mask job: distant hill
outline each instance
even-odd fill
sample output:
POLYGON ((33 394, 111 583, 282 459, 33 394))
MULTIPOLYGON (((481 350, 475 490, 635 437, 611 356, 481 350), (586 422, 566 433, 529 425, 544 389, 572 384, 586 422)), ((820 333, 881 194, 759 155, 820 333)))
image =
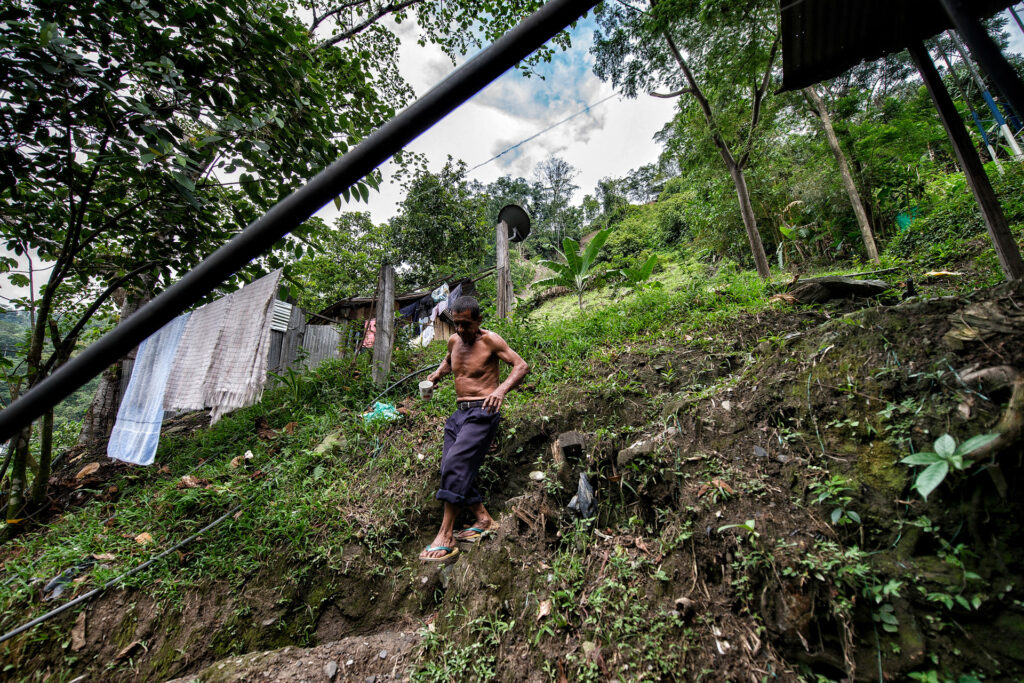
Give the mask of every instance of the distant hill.
POLYGON ((30 325, 30 315, 28 311, 20 310, 2 310, 0 314, 0 356, 11 357, 17 355, 18 346, 26 341, 30 325))

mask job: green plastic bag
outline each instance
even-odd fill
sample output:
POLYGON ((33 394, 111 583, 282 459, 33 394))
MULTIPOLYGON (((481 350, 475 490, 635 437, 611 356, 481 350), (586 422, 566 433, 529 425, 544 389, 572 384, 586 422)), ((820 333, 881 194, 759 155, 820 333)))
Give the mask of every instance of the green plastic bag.
POLYGON ((371 410, 363 414, 364 421, 367 425, 379 421, 389 422, 401 419, 401 415, 394 405, 386 403, 376 402, 371 410))

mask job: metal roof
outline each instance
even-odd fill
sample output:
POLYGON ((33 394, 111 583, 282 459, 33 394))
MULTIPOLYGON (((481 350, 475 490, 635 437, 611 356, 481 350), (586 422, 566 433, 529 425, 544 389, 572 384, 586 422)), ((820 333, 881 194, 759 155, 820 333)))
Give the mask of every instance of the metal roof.
MULTIPOLYGON (((913 42, 924 40, 952 27, 952 23, 937 0, 780 0, 783 68, 783 91, 799 89, 839 75, 862 61, 872 61, 901 50, 913 42)), ((971 0, 969 12, 978 17, 988 17, 1014 4, 1007 0, 971 0)))

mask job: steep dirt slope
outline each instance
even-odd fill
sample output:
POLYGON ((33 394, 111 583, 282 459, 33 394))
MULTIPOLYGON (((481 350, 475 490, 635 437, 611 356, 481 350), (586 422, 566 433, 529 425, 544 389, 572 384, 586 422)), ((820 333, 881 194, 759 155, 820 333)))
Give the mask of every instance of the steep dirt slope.
MULTIPOLYGON (((446 567, 420 565, 415 556, 436 530, 436 463, 425 462, 399 481, 382 469, 361 483, 380 505, 415 500, 383 547, 368 508, 348 510, 366 521, 364 541, 346 548, 343 572, 288 563, 259 570, 242 592, 211 584, 180 607, 157 607, 139 592, 105 595, 90 611, 86 647, 74 669, 92 679, 159 680, 397 680, 413 675, 420 680, 738 680, 899 679, 914 673, 928 680, 1012 680, 1024 676, 1024 636, 1019 435, 992 457, 950 475, 925 502, 909 488, 915 473, 899 460, 948 432, 958 443, 996 428, 1009 412, 1013 373, 1024 372, 1024 284, 1018 282, 960 298, 914 300, 892 307, 768 311, 693 335, 600 350, 580 378, 542 393, 524 388, 524 407, 509 418, 483 476, 502 530, 446 567), (597 517, 583 522, 565 508, 583 471, 596 488, 597 517), (586 447, 564 462, 552 456, 553 440, 570 429, 584 434, 586 447), (131 643, 145 643, 105 673, 101 667, 131 643)), ((441 424, 414 411, 386 435, 416 458, 417 444, 439 438, 441 424)), ((341 445, 333 457, 355 458, 341 445)), ((35 653, 41 668, 53 653, 35 653)))

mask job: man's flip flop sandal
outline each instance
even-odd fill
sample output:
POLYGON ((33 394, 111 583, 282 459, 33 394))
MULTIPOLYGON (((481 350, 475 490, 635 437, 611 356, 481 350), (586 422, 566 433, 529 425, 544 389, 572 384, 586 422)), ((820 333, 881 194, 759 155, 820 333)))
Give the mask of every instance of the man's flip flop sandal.
POLYGON ((444 551, 447 553, 439 557, 423 557, 422 555, 419 557, 420 561, 427 563, 446 563, 454 559, 460 552, 457 547, 437 546, 430 546, 428 545, 423 552, 444 551))
POLYGON ((496 523, 486 529, 475 527, 470 527, 462 530, 458 533, 471 532, 469 535, 463 536, 456 535, 457 542, 474 543, 496 533, 501 527, 496 523))

